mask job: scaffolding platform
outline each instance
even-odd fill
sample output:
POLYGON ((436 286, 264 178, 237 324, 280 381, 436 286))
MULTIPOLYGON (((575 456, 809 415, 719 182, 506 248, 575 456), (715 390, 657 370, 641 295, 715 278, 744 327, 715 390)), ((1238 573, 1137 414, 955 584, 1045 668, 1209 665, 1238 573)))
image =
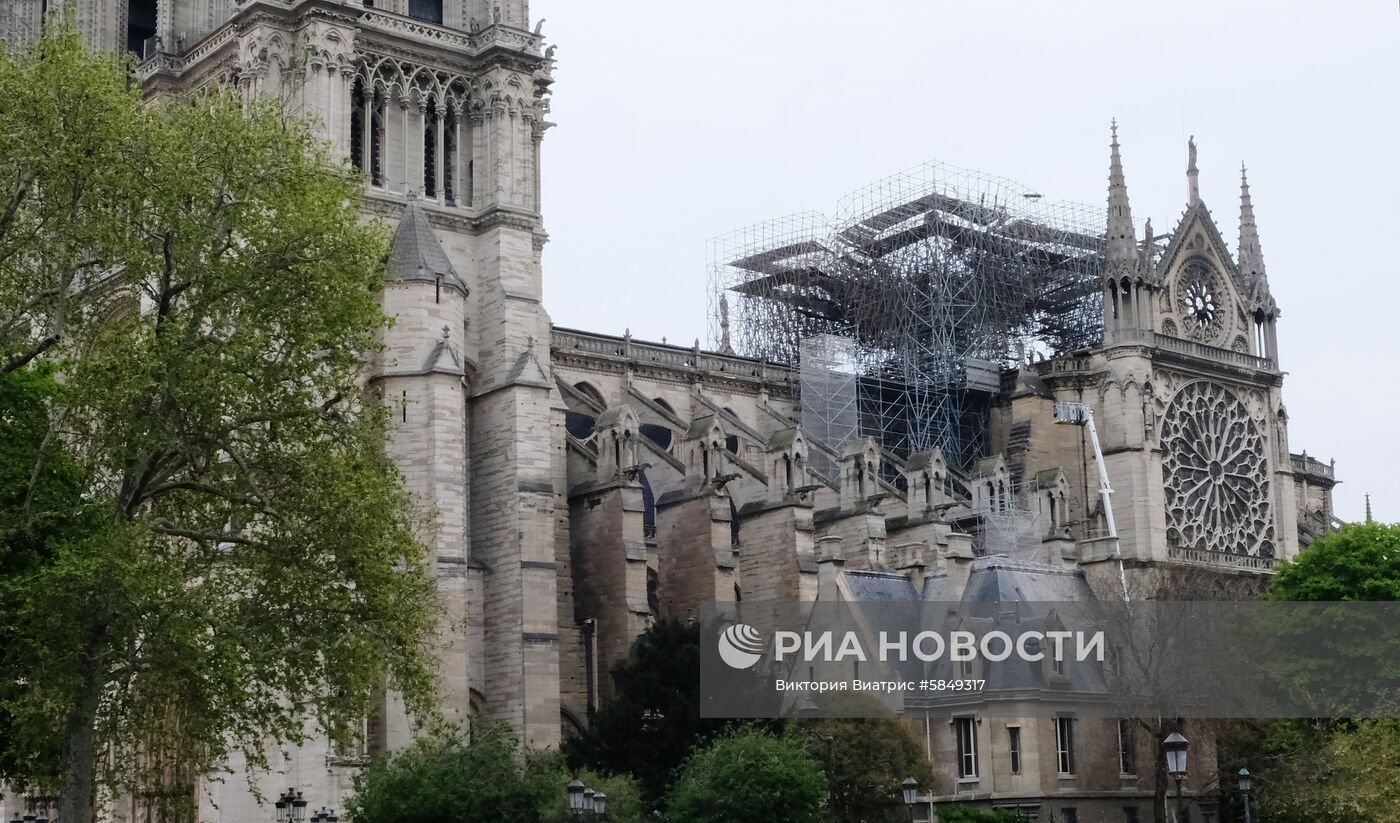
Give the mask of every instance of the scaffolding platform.
POLYGON ((939 445, 950 462, 964 467, 985 454, 987 405, 1000 386, 999 371, 1035 356, 1052 356, 1088 348, 1102 339, 1102 293, 1098 280, 1105 234, 1105 210, 1080 204, 1048 201, 1038 193, 1006 179, 932 162, 878 181, 839 200, 834 216, 805 212, 743 228, 710 241, 711 342, 730 345, 742 354, 802 366, 805 341, 840 339, 848 379, 819 374, 823 364, 808 369, 803 385, 823 385, 824 394, 803 406, 803 427, 835 434, 851 429, 849 419, 827 420, 822 415, 856 409, 855 434, 872 436, 898 456, 939 445), (833 395, 833 385, 856 393, 853 399, 833 395))

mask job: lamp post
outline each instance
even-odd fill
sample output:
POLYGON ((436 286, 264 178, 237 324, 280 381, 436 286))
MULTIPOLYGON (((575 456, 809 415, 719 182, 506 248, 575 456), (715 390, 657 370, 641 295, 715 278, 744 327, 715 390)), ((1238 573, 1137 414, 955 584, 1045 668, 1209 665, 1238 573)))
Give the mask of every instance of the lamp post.
POLYGON ((901 786, 903 801, 907 810, 908 820, 913 823, 914 807, 916 803, 919 784, 915 777, 909 776, 902 781, 901 786))
POLYGON ((1187 755, 1189 747, 1189 742, 1184 736, 1177 732, 1173 732, 1164 740, 1162 745, 1167 759, 1167 771, 1175 779, 1177 787, 1177 817, 1178 823, 1185 823, 1185 811, 1183 789, 1183 780, 1187 772, 1187 755))
POLYGON ((274 804, 277 823, 305 823, 308 803, 303 797, 301 791, 290 788, 280 796, 274 804))
POLYGON ((1238 773, 1238 787, 1243 796, 1245 823, 1252 823, 1249 794, 1251 786, 1251 777, 1247 768, 1241 768, 1238 773))
POLYGON ((584 798, 585 786, 579 779, 575 778, 566 785, 570 814, 577 817, 583 815, 584 811, 584 798))
POLYGON ((595 815, 599 820, 605 816, 607 808, 607 796, 603 791, 599 791, 594 794, 593 798, 595 815))
POLYGON ((310 823, 338 823, 338 817, 334 811, 324 806, 310 818, 310 823))

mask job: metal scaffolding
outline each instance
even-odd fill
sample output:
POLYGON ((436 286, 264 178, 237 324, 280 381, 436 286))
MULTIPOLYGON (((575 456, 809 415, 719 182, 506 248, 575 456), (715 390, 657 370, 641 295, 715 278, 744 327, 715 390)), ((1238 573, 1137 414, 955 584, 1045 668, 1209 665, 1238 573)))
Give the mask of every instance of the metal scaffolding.
MULTIPOLYGON (((897 455, 940 445, 951 464, 966 466, 986 452, 986 405, 999 387, 999 370, 1037 355, 1051 356, 1088 347, 1102 339, 1102 296, 1098 279, 1104 243, 1104 209, 1046 200, 1037 193, 1005 179, 932 162, 874 183, 841 199, 834 218, 807 212, 741 229, 711 241, 710 270, 711 339, 717 346, 727 342, 743 354, 789 363, 800 362, 804 340, 821 334, 847 338, 855 362, 859 433, 872 435, 897 455), (719 310, 725 296, 732 310, 719 310)), ((813 411, 804 404, 803 417, 842 405, 825 396, 813 411)))

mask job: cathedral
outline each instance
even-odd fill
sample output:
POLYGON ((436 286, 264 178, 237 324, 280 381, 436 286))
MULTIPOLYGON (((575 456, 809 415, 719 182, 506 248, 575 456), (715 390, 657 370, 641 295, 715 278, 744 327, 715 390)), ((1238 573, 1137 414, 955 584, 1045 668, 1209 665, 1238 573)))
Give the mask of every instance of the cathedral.
MULTIPOLYGON (((722 295, 722 321, 707 349, 553 326, 540 273, 546 235, 539 162, 556 60, 525 0, 10 0, 0 12, 0 39, 18 43, 37 37, 45 11, 69 5, 92 48, 129 53, 146 94, 184 94, 219 84, 283 100, 288 110, 314 119, 327 143, 364 175, 364 216, 395 227, 381 305, 394 320, 369 373, 397 423, 388 447, 432 528, 423 536, 448 613, 439 648, 443 711, 449 720, 505 722, 531 747, 556 747, 613 693, 609 672, 657 616, 687 617, 715 601, 1104 597, 1124 577, 1166 568, 1206 569, 1253 586, 1333 524, 1333 465, 1290 450, 1277 320, 1247 182, 1242 175, 1237 246, 1232 250, 1199 193, 1193 143, 1184 212, 1168 235, 1142 237, 1133 220, 1116 126, 1110 143, 1106 215, 1099 212, 1091 287, 1097 336, 1080 347, 978 362, 974 446, 887 439, 861 425, 839 439, 813 425, 800 365, 732 342, 728 303, 762 298, 738 292, 722 295), (1085 403, 1096 421, 1101 460, 1080 426, 1055 425, 1055 405, 1085 403), (1102 472, 1112 481, 1111 511, 1100 492, 1102 472)), ((975 715, 916 731, 940 780, 925 799, 1012 808, 1038 821, 1139 821, 1151 817, 1153 743, 1109 722, 1065 718, 983 719, 975 715)), ((365 718, 363 740, 348 750, 324 739, 269 756, 274 770, 253 777, 267 799, 294 785, 316 806, 343 807, 355 774, 372 755, 407 745, 414 725, 391 692, 365 718)), ((250 821, 272 815, 243 781, 243 763, 231 762, 223 779, 196 778, 189 789, 202 821, 250 821)), ((1198 818, 1212 820, 1213 757, 1200 757, 1186 783, 1198 818)), ((141 820, 142 799, 109 799, 104 813, 111 821, 141 820)), ((0 799, 0 819, 18 809, 0 799)))

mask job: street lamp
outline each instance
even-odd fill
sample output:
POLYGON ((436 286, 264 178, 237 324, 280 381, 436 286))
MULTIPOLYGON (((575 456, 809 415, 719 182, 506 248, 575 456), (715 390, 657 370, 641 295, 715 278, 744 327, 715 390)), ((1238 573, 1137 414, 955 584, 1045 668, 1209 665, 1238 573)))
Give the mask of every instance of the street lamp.
POLYGON ((917 801, 917 795, 919 784, 915 777, 909 776, 902 781, 901 786, 904 803, 907 809, 908 819, 912 823, 914 806, 917 801))
POLYGON ((333 810, 324 806, 311 817, 310 823, 338 823, 338 817, 333 810))
POLYGON ((1238 773, 1238 787, 1243 796, 1245 823, 1252 823, 1250 806, 1249 793, 1251 786, 1251 777, 1247 768, 1241 768, 1238 773))
POLYGON ((607 796, 603 791, 598 791, 593 795, 594 809, 597 817, 601 819, 605 815, 607 808, 607 796))
POLYGON ((590 787, 584 789, 584 809, 587 814, 591 816, 596 813, 596 792, 590 787))
POLYGON ((302 792, 291 788, 278 797, 274 804, 277 823, 305 823, 308 802, 302 796, 302 792))
POLYGON ((580 816, 584 813, 584 797, 585 785, 579 780, 575 778, 567 784, 566 789, 568 796, 569 808, 571 815, 580 816))
POLYGON ((1185 812, 1182 782, 1187 772, 1187 755, 1189 747, 1189 742, 1184 736, 1177 732, 1173 732, 1162 743, 1167 761, 1167 772, 1175 779, 1177 786, 1177 818, 1179 823, 1183 823, 1185 819, 1185 812))

